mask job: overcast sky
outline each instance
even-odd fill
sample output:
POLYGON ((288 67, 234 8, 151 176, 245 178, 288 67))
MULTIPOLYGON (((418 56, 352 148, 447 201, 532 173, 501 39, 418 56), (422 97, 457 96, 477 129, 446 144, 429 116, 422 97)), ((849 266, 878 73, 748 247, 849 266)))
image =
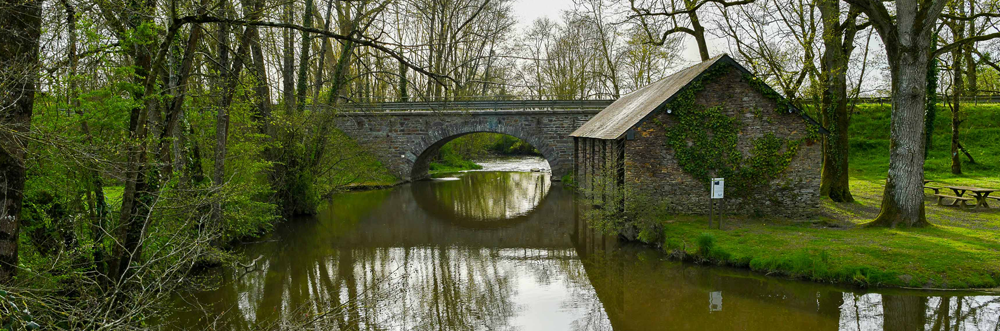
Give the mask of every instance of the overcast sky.
POLYGON ((519 21, 519 24, 522 30, 530 26, 531 22, 538 18, 545 17, 559 21, 562 10, 570 10, 573 6, 573 0, 516 0, 513 5, 513 9, 519 21))
MULTIPOLYGON (((573 0, 515 0, 513 7, 516 16, 517 16, 520 30, 525 31, 536 18, 547 17, 555 21, 561 22, 561 12, 573 8, 573 0)), ((701 61, 696 44, 692 38, 685 38, 684 48, 681 52, 681 56, 688 64, 701 61)), ((709 40, 709 49, 712 55, 716 55, 721 51, 725 51, 725 45, 723 41, 719 40, 709 40)), ((710 35, 707 39, 713 39, 710 35)))

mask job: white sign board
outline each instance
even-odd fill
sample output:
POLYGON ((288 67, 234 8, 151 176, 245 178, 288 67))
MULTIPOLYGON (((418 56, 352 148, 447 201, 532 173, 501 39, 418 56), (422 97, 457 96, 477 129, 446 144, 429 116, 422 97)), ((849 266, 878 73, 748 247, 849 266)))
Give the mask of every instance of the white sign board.
POLYGON ((712 178, 711 185, 711 199, 724 199, 724 178, 712 178))

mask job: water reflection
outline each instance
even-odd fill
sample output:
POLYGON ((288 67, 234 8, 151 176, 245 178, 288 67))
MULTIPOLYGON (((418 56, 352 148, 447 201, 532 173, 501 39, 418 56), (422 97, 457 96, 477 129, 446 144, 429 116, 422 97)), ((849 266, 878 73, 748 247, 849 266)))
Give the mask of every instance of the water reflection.
POLYGON ((551 185, 549 174, 526 172, 468 172, 448 176, 459 176, 436 181, 415 183, 410 186, 413 196, 424 211, 438 218, 470 226, 487 226, 498 221, 510 221, 520 218, 535 210, 547 193, 551 185))
POLYGON ((285 223, 269 239, 240 248, 249 259, 258 258, 252 267, 225 271, 219 289, 177 296, 177 304, 185 309, 164 321, 163 328, 246 330, 252 329, 383 330, 897 330, 997 330, 1000 298, 985 295, 939 296, 913 292, 857 293, 826 285, 775 279, 740 270, 691 265, 666 261, 654 250, 626 245, 588 229, 570 193, 539 174, 510 175, 487 173, 481 176, 472 173, 450 182, 422 182, 393 189, 340 195, 318 217, 285 223), (487 202, 468 194, 494 195, 487 202), (506 198, 522 208, 495 202, 506 198), (505 178, 512 183, 490 182, 490 178, 505 178), (476 221, 496 225, 475 227, 476 221))

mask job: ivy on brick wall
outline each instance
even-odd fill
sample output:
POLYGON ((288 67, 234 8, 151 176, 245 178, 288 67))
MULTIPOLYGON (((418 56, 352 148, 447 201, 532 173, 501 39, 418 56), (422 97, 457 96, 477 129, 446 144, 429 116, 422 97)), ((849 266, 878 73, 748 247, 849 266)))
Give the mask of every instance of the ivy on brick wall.
MULTIPOLYGON (((750 155, 745 157, 737 147, 742 126, 740 119, 724 115, 722 107, 706 107, 695 103, 695 95, 704 88, 703 82, 712 80, 729 72, 730 66, 721 66, 705 72, 701 78, 690 84, 671 101, 666 108, 675 118, 675 123, 669 126, 656 119, 656 123, 664 128, 666 133, 666 145, 674 151, 674 156, 682 170, 704 183, 707 187, 712 175, 726 178, 728 190, 738 197, 748 196, 758 189, 764 186, 784 172, 798 151, 802 140, 791 140, 778 137, 771 132, 751 141, 750 155)), ((760 118, 760 109, 753 112, 760 118)))

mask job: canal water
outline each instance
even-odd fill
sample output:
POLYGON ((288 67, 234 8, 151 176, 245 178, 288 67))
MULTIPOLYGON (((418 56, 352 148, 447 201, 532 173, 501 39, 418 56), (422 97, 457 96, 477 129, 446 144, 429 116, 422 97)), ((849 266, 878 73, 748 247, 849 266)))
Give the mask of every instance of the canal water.
MULTIPOLYGON (((217 288, 176 295, 177 310, 161 325, 167 329, 420 330, 1000 330, 1000 297, 981 293, 885 291, 867 292, 840 287, 768 277, 742 270, 672 262, 654 249, 624 244, 589 230, 571 191, 551 179, 547 171, 499 171, 512 168, 490 164, 487 171, 458 173, 388 189, 339 194, 316 216, 286 222, 261 241, 240 246, 244 265, 220 270, 217 288)), ((541 159, 505 160, 519 170, 547 167, 541 159)))

